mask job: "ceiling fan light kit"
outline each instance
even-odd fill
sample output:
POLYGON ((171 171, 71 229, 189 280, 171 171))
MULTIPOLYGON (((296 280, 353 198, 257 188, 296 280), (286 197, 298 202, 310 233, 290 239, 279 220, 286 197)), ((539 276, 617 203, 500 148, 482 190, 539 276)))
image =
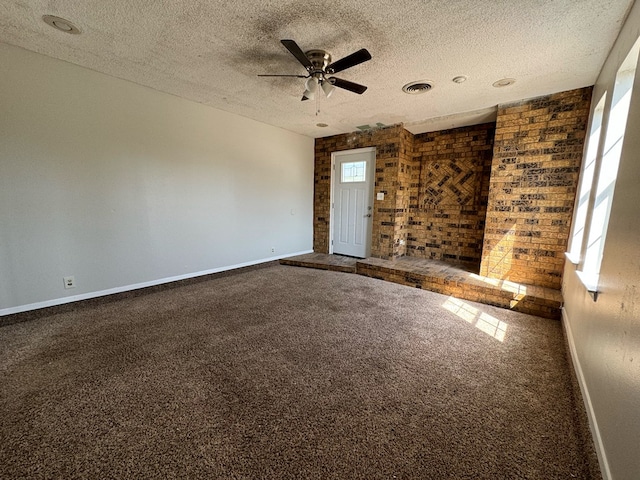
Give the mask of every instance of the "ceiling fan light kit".
POLYGON ((315 77, 309 77, 305 83, 305 90, 303 94, 302 100, 311 100, 315 99, 316 93, 318 89, 318 79, 315 77))
POLYGON ((335 90, 335 88, 330 82, 326 81, 321 84, 321 87, 324 92, 326 97, 328 98, 332 95, 335 90))
POLYGON ((302 101, 315 99, 319 85, 328 99, 332 95, 336 86, 360 95, 366 91, 366 86, 331 76, 332 75, 367 61, 372 58, 369 52, 365 49, 359 50, 335 62, 331 62, 332 56, 324 50, 315 49, 304 52, 294 40, 284 39, 280 41, 307 71, 307 75, 273 74, 257 75, 268 77, 286 77, 307 78, 305 85, 305 90, 301 99, 302 101))

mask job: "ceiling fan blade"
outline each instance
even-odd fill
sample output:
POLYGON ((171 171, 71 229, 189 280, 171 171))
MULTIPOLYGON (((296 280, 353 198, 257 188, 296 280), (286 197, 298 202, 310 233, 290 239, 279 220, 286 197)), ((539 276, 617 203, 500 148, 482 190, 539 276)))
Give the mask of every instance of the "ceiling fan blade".
POLYGON ((332 77, 327 80, 336 87, 348 90, 355 93, 360 94, 364 93, 367 89, 367 87, 359 84, 335 77, 332 77))
POLYGON ((339 72, 369 60, 372 58, 370 54, 367 50, 363 48, 327 66, 326 69, 327 73, 331 74, 339 72))
POLYGON ((256 76, 261 77, 288 77, 303 78, 307 78, 308 76, 303 75, 299 75, 279 74, 259 74, 256 76))
POLYGON ((302 50, 297 44, 294 40, 284 39, 280 41, 289 51, 307 70, 311 70, 314 68, 312 63, 302 50))

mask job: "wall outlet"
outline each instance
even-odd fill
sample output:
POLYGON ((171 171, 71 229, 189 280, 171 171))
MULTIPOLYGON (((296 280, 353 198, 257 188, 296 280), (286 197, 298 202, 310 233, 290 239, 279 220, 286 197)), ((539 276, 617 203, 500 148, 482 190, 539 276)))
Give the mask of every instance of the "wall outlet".
POLYGON ((276 250, 275 247, 271 247, 271 253, 275 253, 276 250))
POLYGON ((64 287, 65 289, 69 289, 77 287, 76 286, 75 276, 66 276, 64 278, 63 276, 64 287))

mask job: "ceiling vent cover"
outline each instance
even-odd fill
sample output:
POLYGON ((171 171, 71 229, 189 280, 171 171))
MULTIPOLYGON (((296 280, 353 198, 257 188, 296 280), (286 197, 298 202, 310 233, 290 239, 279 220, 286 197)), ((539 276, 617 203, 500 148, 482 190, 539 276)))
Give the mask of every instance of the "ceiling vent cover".
POLYGON ((402 89, 405 93, 412 94, 418 94, 425 93, 429 91, 433 88, 433 84, 429 81, 415 81, 417 82, 412 82, 403 86, 402 89))
POLYGON ((81 30, 68 20, 56 16, 50 15, 44 15, 42 18, 44 22, 53 27, 63 32, 71 34, 80 34, 81 30))

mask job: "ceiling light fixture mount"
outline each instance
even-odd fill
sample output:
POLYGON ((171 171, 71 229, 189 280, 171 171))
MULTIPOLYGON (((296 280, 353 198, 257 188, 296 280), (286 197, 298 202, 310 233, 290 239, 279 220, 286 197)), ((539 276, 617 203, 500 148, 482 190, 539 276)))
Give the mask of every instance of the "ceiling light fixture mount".
POLYGON ((498 80, 492 84, 494 86, 492 87, 500 88, 509 86, 514 84, 516 80, 513 78, 505 78, 498 80))
POLYGON ((44 15, 42 18, 44 22, 56 29, 61 31, 65 33, 74 34, 80 34, 81 30, 70 21, 57 16, 49 15, 44 15))
POLYGON ((425 80, 420 80, 422 81, 417 81, 409 83, 403 86, 402 89, 405 93, 410 94, 420 94, 425 93, 429 91, 433 88, 433 82, 425 80))

